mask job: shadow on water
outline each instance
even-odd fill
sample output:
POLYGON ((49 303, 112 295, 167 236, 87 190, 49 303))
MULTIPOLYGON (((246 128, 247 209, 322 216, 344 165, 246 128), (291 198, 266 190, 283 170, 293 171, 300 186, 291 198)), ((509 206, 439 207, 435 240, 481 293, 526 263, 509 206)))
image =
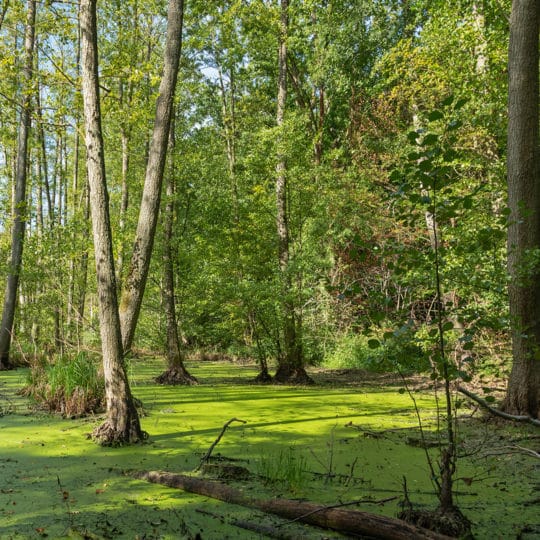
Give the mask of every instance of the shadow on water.
MULTIPOLYGON (((333 388, 321 387, 251 386, 219 383, 188 387, 163 387, 147 382, 162 370, 162 362, 132 362, 133 389, 150 413, 141 420, 151 439, 148 444, 113 449, 98 447, 85 438, 101 418, 69 420, 29 411, 27 401, 14 394, 24 382, 24 372, 0 372, 0 395, 15 403, 15 408, 0 418, 0 539, 68 536, 69 528, 109 538, 190 538, 201 532, 203 539, 252 538, 254 534, 229 524, 232 518, 273 524, 273 519, 243 508, 133 479, 128 473, 133 470, 192 471, 219 434, 225 422, 234 417, 246 420, 247 424, 232 424, 213 453, 239 460, 255 475, 265 471, 295 468, 295 485, 282 481, 266 486, 258 478, 242 487, 257 496, 274 495, 305 498, 326 504, 368 498, 376 500, 395 496, 399 498, 379 506, 366 503, 359 508, 384 515, 396 515, 405 475, 413 501, 434 507, 435 501, 423 450, 404 443, 409 438, 418 436, 416 420, 409 398, 392 387, 333 388)), ((523 456, 506 455, 464 459, 459 463, 458 503, 475 524, 476 538, 515 538, 525 523, 540 530, 537 507, 528 503, 538 497, 538 468, 523 456)), ((254 370, 228 364, 220 367, 219 375, 247 380, 254 370)), ((293 537, 314 538, 330 537, 325 533, 293 524, 285 526, 293 537)), ((434 398, 420 393, 417 399, 429 424, 435 415, 434 398)), ((477 422, 467 433, 471 438, 496 437, 491 427, 477 422)), ((201 381, 216 373, 215 366, 204 365, 190 368, 201 381)))

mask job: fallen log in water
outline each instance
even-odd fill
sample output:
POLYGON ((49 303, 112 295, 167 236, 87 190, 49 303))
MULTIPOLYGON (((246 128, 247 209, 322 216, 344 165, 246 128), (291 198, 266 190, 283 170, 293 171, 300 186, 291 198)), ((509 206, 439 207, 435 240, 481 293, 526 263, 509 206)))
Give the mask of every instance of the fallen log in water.
POLYGON ((348 510, 336 507, 327 507, 323 505, 286 499, 256 499, 224 483, 180 474, 155 471, 135 473, 136 478, 220 500, 225 502, 253 508, 285 518, 352 535, 365 535, 375 538, 391 540, 448 540, 448 537, 424 528, 418 527, 401 520, 360 511, 348 510))

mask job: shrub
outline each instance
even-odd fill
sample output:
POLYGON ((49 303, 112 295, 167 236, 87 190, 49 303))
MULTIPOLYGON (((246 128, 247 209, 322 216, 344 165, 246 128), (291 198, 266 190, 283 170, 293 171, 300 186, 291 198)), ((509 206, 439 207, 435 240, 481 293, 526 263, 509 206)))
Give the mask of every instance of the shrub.
POLYGON ((59 357, 55 363, 50 365, 37 364, 31 367, 28 377, 27 386, 23 389, 23 393, 28 396, 39 406, 51 412, 60 413, 64 416, 74 417, 101 411, 104 404, 104 382, 103 377, 98 371, 96 362, 85 353, 81 352, 73 358, 65 357, 59 357))
POLYGON ((363 369, 368 371, 380 373, 391 372, 424 372, 430 368, 428 356, 415 341, 414 336, 409 333, 381 341, 380 346, 374 347, 369 343, 373 340, 362 334, 356 334, 348 333, 339 339, 330 353, 326 355, 323 363, 325 367, 333 369, 363 369))

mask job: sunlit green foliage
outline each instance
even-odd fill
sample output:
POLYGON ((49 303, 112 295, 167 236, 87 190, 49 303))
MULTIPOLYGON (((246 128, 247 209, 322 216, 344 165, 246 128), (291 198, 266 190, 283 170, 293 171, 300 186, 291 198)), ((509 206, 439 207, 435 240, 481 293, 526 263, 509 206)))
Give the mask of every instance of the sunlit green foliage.
MULTIPOLYGON (((504 371, 507 326, 504 239, 506 223, 505 148, 506 59, 509 1, 461 2, 312 0, 290 2, 288 103, 282 138, 288 173, 292 295, 303 327, 302 339, 307 361, 336 363, 390 370, 390 364, 382 359, 372 362, 362 334, 381 336, 412 320, 411 330, 398 345, 411 354, 429 332, 429 315, 433 299, 428 277, 432 260, 424 212, 428 206, 419 187, 406 184, 419 152, 408 133, 437 136, 451 173, 441 217, 443 278, 454 293, 452 310, 467 336, 475 335, 475 369, 495 360, 490 370, 504 371), (466 100, 450 117, 443 104, 449 95, 466 100), (445 139, 445 124, 456 122, 451 143, 445 139)), ((275 226, 275 183, 278 5, 274 2, 228 0, 218 5, 200 1, 186 2, 184 46, 177 93, 174 160, 176 217, 174 243, 178 320, 185 347, 219 350, 260 358, 276 358, 283 343, 275 226)), ((81 129, 76 5, 50 3, 38 6, 36 92, 41 92, 31 147, 30 214, 13 353, 24 358, 97 344, 99 339, 94 277, 85 262, 91 257, 83 145, 77 136, 81 129)), ((99 41, 106 159, 118 277, 122 278, 132 243, 160 74, 165 22, 165 2, 153 0, 99 3, 99 41)), ((0 121, 0 254, 7 254, 20 59, 12 52, 20 42, 24 11, 22 2, 11 2, 0 30, 2 117, 0 121)), ((161 301, 161 238, 159 234, 136 340, 138 347, 160 351, 164 345, 165 326, 161 301)), ((6 277, 6 256, 0 258, 0 276, 6 277)), ((414 353, 405 365, 414 370, 414 353)))
POLYGON ((105 392, 103 377, 100 373, 97 361, 81 351, 75 358, 64 356, 58 357, 55 363, 50 365, 44 365, 40 363, 34 364, 28 374, 27 384, 23 391, 25 395, 29 396, 38 408, 43 408, 51 412, 60 413, 64 416, 75 417, 103 411, 105 392))

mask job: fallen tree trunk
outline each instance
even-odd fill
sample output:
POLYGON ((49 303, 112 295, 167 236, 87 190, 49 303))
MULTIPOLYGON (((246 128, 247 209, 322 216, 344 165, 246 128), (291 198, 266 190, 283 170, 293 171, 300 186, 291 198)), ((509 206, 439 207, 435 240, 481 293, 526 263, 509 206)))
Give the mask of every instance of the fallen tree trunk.
POLYGON ((409 540, 413 537, 417 540, 449 540, 447 536, 413 525, 401 520, 360 511, 347 510, 334 507, 330 508, 317 504, 285 499, 257 499, 250 497, 239 490, 223 483, 195 477, 165 472, 153 471, 136 473, 137 478, 213 498, 226 502, 253 508, 285 518, 294 520, 347 534, 356 535, 364 534, 374 538, 393 540, 409 540))

